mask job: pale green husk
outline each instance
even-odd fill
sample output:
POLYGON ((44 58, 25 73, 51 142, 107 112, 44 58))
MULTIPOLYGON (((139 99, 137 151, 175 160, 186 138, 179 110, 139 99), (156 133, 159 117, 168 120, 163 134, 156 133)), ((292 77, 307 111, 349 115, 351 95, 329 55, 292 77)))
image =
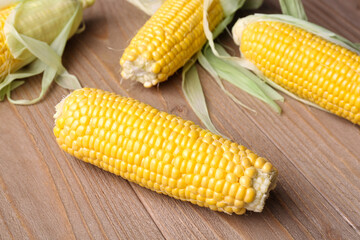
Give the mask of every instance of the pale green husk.
POLYGON ((26 105, 35 103, 41 100, 49 87, 54 80, 61 86, 70 89, 80 88, 81 86, 76 77, 68 73, 61 63, 61 59, 67 39, 71 37, 77 30, 82 20, 82 1, 66 0, 24 0, 20 2, 7 19, 4 30, 8 46, 13 56, 21 61, 20 70, 10 74, 0 84, 0 99, 3 99, 5 94, 11 103, 26 105), (12 100, 10 95, 12 90, 20 83, 14 80, 41 74, 39 73, 43 73, 41 94, 36 98, 31 100, 12 100), (41 26, 51 20, 51 24, 46 25, 45 29, 46 34, 39 35, 37 26, 41 26), (46 14, 39 15, 35 19, 36 14, 46 9, 46 14), (52 37, 51 33, 54 33, 51 44, 43 41, 49 41, 52 37), (21 68, 30 63, 27 67, 21 68))
MULTIPOLYGON (((217 74, 217 76, 229 82, 253 96, 256 97, 269 105, 275 111, 279 113, 281 112, 280 107, 273 100, 283 101, 283 97, 270 87, 263 81, 258 78, 255 74, 244 68, 240 67, 234 61, 217 57, 209 48, 204 48, 203 53, 205 58, 212 68, 210 71, 217 74)), ((215 47, 217 51, 221 56, 230 57, 230 55, 220 45, 216 44, 215 47)), ((209 66, 204 65, 203 59, 199 62, 204 68, 209 70, 209 66)))
POLYGON ((198 74, 195 64, 196 59, 192 61, 188 61, 186 65, 183 68, 182 77, 188 79, 188 81, 182 81, 182 88, 185 96, 188 102, 193 109, 195 113, 203 123, 207 129, 216 134, 221 135, 213 124, 210 118, 202 88, 198 74))
POLYGON ((265 0, 247 0, 243 6, 242 5, 242 9, 249 10, 254 10, 260 8, 264 1, 265 0))
POLYGON ((306 15, 304 7, 301 1, 302 0, 279 0, 281 9, 283 13, 283 14, 292 16, 303 20, 307 20, 307 15, 306 15))
MULTIPOLYGON (((258 21, 275 21, 287 23, 296 26, 323 38, 328 41, 346 48, 355 53, 360 54, 360 50, 359 45, 355 44, 344 38, 324 28, 317 25, 301 19, 296 18, 291 16, 278 14, 269 15, 263 14, 255 14, 238 20, 233 29, 233 35, 235 43, 240 44, 240 40, 242 31, 246 26, 247 24, 258 21)), ((262 79, 270 85, 275 88, 294 98, 299 101, 322 110, 327 111, 327 110, 309 101, 303 99, 290 92, 283 88, 264 76, 258 69, 250 69, 253 71, 262 79)), ((248 66, 244 65, 242 66, 246 68, 248 66)), ((244 59, 245 62, 248 61, 244 59)))

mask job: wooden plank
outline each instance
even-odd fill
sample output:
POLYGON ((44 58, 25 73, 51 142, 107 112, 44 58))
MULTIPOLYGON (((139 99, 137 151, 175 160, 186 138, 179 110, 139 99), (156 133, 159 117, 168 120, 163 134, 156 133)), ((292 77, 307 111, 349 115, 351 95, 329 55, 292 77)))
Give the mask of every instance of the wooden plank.
MULTIPOLYGON (((280 104, 283 109, 283 115, 275 114, 268 106, 228 84, 224 84, 242 101, 257 110, 256 115, 233 103, 201 68, 200 75, 214 124, 225 134, 235 141, 243 144, 273 162, 280 172, 279 183, 269 199, 263 213, 249 213, 244 216, 230 216, 157 194, 78 160, 65 153, 58 147, 52 134, 54 105, 70 92, 53 85, 42 103, 28 107, 13 106, 6 102, 0 104, 0 186, 0 239, 52 238, 57 239, 164 239, 356 239, 360 237, 360 192, 358 184, 360 176, 360 151, 358 144, 360 137, 359 127, 339 117, 306 106, 288 97, 285 102, 280 104)), ((144 89, 141 85, 121 80, 119 73, 119 59, 123 50, 148 17, 124 0, 104 0, 85 11, 86 31, 73 37, 69 42, 64 55, 64 64, 70 72, 78 76, 83 86, 100 88, 138 99, 155 107, 201 124, 187 103, 181 91, 181 78, 179 72, 158 88, 144 89)), ((351 40, 360 42, 360 27, 353 20, 359 18, 358 1, 324 0, 303 0, 309 19, 347 37, 351 40)), ((39 93, 40 77, 28 79, 27 84, 15 92, 14 98, 33 98, 39 93)), ((279 13, 278 0, 266 0, 259 12, 279 13)), ((226 33, 218 40, 230 47, 237 53, 237 48, 226 33)), ((248 12, 241 11, 237 16, 245 16, 248 12)))

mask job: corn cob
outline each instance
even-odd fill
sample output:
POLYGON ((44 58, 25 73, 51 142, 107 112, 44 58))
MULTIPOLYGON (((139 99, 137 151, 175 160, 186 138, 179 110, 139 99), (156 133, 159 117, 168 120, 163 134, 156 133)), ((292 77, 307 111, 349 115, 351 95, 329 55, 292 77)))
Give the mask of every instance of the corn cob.
POLYGON ((0 10, 0 83, 5 77, 5 76, 12 72, 12 69, 17 69, 20 61, 16 61, 12 56, 11 52, 6 43, 6 38, 4 33, 5 32, 1 30, 4 29, 5 22, 7 18, 8 17, 15 6, 10 6, 0 10))
POLYGON ((253 63, 262 73, 267 79, 300 98, 315 104, 328 111, 345 118, 356 124, 360 124, 360 57, 357 53, 292 24, 284 22, 271 20, 262 20, 252 16, 248 18, 240 20, 236 23, 233 29, 233 33, 235 42, 240 45, 240 50, 244 58, 253 63))
POLYGON ((277 176, 277 170, 268 161, 242 146, 225 139, 199 127, 192 122, 157 110, 150 106, 130 98, 123 97, 100 90, 85 88, 74 91, 56 106, 54 134, 59 145, 65 151, 78 158, 147 188, 157 192, 215 210, 228 213, 242 214, 247 210, 261 212, 271 189, 275 187, 277 176))
MULTIPOLYGON (((163 4, 149 20, 139 31, 125 50, 121 58, 120 63, 122 70, 121 74, 123 78, 139 81, 146 87, 150 87, 164 81, 187 62, 195 53, 199 51, 206 41, 206 37, 203 28, 203 0, 166 0, 163 4)), ((208 11, 208 18, 210 30, 214 29, 224 17, 223 9, 220 0, 213 0, 208 11)))
MULTIPOLYGON (((0 84, 8 74, 14 72, 36 59, 28 50, 24 50, 20 57, 15 58, 12 53, 9 43, 10 41, 14 42, 14 39, 9 36, 5 26, 9 16, 16 13, 16 21, 13 25, 19 33, 32 38, 51 44, 60 33, 68 21, 73 15, 80 4, 83 8, 92 5, 95 0, 29 0, 25 1, 21 1, 21 8, 18 9, 19 2, 1 9, 0 7, 0 84)), ((81 22, 82 18, 82 14, 79 14, 75 20, 70 36, 71 36, 75 33, 81 22)))

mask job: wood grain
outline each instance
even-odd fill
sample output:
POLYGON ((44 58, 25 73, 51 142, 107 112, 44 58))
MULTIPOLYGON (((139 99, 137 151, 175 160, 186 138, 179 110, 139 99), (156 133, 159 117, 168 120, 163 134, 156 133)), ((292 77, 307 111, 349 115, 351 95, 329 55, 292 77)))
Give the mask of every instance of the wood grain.
MULTIPOLYGON (((280 174, 278 186, 268 200, 263 213, 249 213, 244 216, 230 216, 157 194, 80 161, 65 153, 58 147, 52 134, 54 105, 70 92, 53 85, 43 101, 33 106, 14 106, 5 101, 0 104, 0 239, 250 239, 360 239, 360 129, 346 120, 304 105, 286 96, 286 102, 280 103, 284 114, 278 115, 261 102, 241 91, 232 88, 230 84, 224 84, 244 103, 259 110, 254 114, 233 103, 227 96, 220 92, 218 87, 205 71, 199 68, 205 94, 214 124, 227 136, 271 160, 278 169, 280 174)), ((100 88, 138 99, 155 107, 201 124, 187 103, 181 91, 181 78, 179 72, 157 88, 145 89, 140 85, 121 80, 118 62, 123 50, 148 17, 123 0, 101 0, 85 12, 86 31, 72 38, 67 45, 63 62, 70 72, 78 76, 83 86, 100 88)), ((303 0, 310 21, 328 28, 356 42, 360 42, 360 6, 358 0, 303 0)), ((14 98, 34 98, 39 93, 40 77, 35 77, 27 80, 27 84, 15 91, 14 98)), ((265 0, 264 6, 257 11, 265 13, 280 13, 277 0, 265 0)), ((217 40, 238 52, 229 35, 225 33, 217 40)), ((251 12, 242 11, 237 16, 245 16, 251 12)))

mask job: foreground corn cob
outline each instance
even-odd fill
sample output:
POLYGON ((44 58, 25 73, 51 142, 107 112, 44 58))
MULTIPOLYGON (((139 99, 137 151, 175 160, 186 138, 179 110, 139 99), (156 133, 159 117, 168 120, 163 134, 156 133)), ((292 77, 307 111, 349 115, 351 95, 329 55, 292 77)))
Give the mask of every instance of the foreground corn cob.
POLYGON ((294 25, 285 22, 268 19, 264 16, 254 16, 238 20, 233 29, 233 33, 235 42, 240 45, 240 49, 243 56, 255 65, 267 79, 300 98, 316 104, 320 107, 347 119, 356 124, 360 124, 360 57, 357 53, 323 38, 319 36, 294 25))
MULTIPOLYGON (((203 0, 166 0, 163 4, 143 27, 139 31, 126 49, 120 61, 122 69, 121 74, 123 78, 139 81, 146 87, 150 87, 155 85, 160 82, 164 81, 187 62, 195 53, 199 51, 206 41, 206 37, 203 28, 203 0)), ((224 17, 223 9, 220 0, 214 0, 208 10, 208 18, 210 30, 214 29, 224 17)))
POLYGON ((271 189, 275 187, 277 176, 277 170, 267 161, 244 147, 202 129, 190 121, 186 121, 178 117, 157 110, 141 102, 96 89, 81 89, 73 92, 56 106, 54 134, 58 143, 62 149, 82 160, 90 163, 154 191, 218 211, 229 213, 243 214, 247 210, 261 212, 271 189))

